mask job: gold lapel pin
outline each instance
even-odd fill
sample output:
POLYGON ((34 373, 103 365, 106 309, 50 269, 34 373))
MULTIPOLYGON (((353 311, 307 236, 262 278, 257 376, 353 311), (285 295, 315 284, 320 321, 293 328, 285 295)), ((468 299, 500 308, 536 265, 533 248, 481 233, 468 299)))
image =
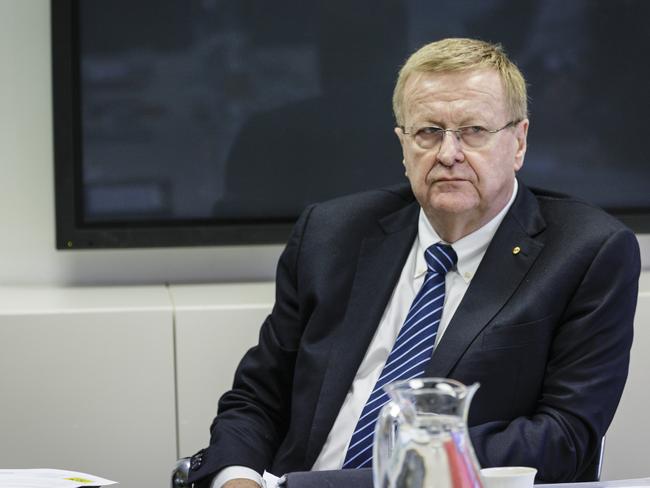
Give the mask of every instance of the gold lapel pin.
POLYGON ((515 246, 512 250, 513 255, 516 255, 520 253, 521 252, 521 248, 519 246, 515 246))

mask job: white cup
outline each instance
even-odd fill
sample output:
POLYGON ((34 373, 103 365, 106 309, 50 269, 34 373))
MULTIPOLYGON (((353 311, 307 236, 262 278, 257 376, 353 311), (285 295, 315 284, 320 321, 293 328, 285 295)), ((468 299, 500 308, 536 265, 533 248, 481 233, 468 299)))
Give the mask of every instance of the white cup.
POLYGON ((532 488, 534 483, 534 479, 537 472, 536 468, 526 467, 495 467, 481 469, 481 475, 484 488, 532 488))

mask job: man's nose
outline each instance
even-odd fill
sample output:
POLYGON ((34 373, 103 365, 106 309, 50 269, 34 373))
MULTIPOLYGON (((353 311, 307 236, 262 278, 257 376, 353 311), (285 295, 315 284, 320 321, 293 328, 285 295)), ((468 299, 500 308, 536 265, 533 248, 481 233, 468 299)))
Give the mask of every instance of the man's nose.
POLYGON ((437 158, 443 165, 450 166, 456 163, 464 161, 464 156, 460 139, 457 133, 453 132, 445 132, 443 134, 438 153, 437 158))

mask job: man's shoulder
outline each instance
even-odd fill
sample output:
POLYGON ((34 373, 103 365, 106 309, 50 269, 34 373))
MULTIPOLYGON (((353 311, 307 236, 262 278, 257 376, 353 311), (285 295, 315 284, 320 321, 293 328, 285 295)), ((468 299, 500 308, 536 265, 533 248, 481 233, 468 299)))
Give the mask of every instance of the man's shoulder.
MULTIPOLYGON (((570 249, 580 249, 582 253, 589 249, 595 251, 615 236, 630 244, 630 249, 637 247, 635 234, 628 227, 615 217, 595 205, 581 199, 564 194, 537 188, 528 188, 532 194, 539 210, 542 224, 536 226, 537 231, 531 233, 548 245, 554 243, 566 253, 570 249)), ((526 220, 521 210, 517 217, 521 222, 526 220)))
POLYGON ((296 227, 302 237, 302 242, 318 249, 329 249, 356 248, 359 241, 367 237, 380 235, 387 230, 409 226, 417 227, 417 203, 408 185, 397 185, 339 197, 309 206, 301 216, 296 227))
POLYGON ((565 194, 535 187, 527 187, 535 197, 542 213, 548 225, 557 225, 561 226, 572 225, 577 225, 582 228, 587 228, 596 226, 603 230, 613 231, 627 229, 623 223, 599 207, 582 199, 565 194))

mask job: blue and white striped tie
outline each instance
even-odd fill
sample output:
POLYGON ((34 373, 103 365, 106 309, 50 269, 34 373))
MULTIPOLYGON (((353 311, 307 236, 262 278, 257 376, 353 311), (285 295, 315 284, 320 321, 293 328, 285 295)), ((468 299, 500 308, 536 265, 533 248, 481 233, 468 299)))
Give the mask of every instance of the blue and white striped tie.
POLYGON ((422 286, 415 298, 379 377, 362 412, 350 442, 342 468, 346 469, 370 467, 372 463, 372 448, 375 425, 380 408, 390 400, 382 387, 391 382, 423 376, 427 364, 432 354, 444 303, 446 273, 455 266, 457 255, 451 246, 438 243, 431 246, 424 252, 428 269, 422 286))

